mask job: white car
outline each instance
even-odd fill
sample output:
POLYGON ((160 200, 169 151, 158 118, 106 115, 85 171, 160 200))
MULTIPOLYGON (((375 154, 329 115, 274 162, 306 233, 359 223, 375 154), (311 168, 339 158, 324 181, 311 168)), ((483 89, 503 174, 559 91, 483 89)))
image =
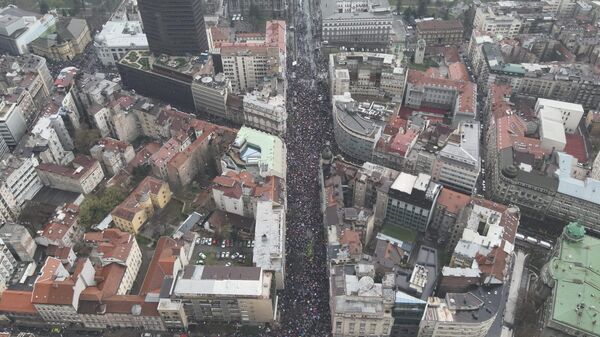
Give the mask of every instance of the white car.
POLYGON ((206 255, 205 254, 201 252, 200 254, 199 252, 199 257, 204 260, 205 258, 206 260, 206 255))
POLYGON ((233 264, 231 262, 227 262, 225 265, 227 267, 229 267, 233 264))
POLYGON ((229 258, 230 256, 230 252, 228 251, 226 252, 225 253, 225 258, 229 258))

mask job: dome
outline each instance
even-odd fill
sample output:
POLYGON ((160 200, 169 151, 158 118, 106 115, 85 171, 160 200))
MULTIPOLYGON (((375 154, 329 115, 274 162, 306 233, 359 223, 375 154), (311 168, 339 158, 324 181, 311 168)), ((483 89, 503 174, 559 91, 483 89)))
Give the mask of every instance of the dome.
POLYGON ((375 283, 372 277, 368 276, 363 276, 358 282, 358 287, 359 291, 368 291, 373 288, 373 287, 375 283))
POLYGON ((586 233, 585 228, 584 226, 577 222, 572 222, 565 226, 565 227, 563 232, 566 238, 567 239, 571 241, 581 241, 584 237, 586 233))
POLYGON ((511 179, 516 177, 518 172, 518 170, 513 164, 502 169, 502 174, 506 177, 511 179))

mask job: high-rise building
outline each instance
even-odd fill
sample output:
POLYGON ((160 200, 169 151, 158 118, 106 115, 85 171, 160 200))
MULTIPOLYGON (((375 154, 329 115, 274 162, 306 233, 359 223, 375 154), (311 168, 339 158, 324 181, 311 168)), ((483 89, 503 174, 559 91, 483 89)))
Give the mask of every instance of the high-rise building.
POLYGON ((198 54, 208 50, 208 45, 202 7, 201 0, 139 0, 138 5, 149 47, 152 52, 159 54, 179 55, 190 54, 198 54))

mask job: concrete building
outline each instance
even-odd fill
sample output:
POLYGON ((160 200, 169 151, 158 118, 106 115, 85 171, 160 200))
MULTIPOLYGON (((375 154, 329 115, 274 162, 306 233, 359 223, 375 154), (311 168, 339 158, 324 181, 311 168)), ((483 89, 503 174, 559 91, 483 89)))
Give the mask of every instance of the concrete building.
MULTIPOLYGON (((438 197, 433 214, 431 225, 432 232, 437 234, 438 243, 445 245, 452 236, 452 231, 461 214, 471 200, 471 196, 453 190, 448 188, 443 188, 438 197)), ((452 246, 456 242, 449 244, 452 246)), ((458 237, 457 233, 454 237, 458 237)))
POLYGON ((336 46, 343 46, 349 48, 383 49, 387 50, 392 32, 392 15, 388 13, 355 12, 353 13, 336 13, 329 16, 325 16, 322 21, 322 38, 329 44, 336 46))
POLYGON ((29 50, 29 44, 36 39, 47 32, 55 26, 56 22, 55 16, 48 14, 42 15, 20 9, 13 5, 8 6, 0 9, 0 50, 8 53, 14 55, 26 54, 29 50))
POLYGON ((162 209, 171 199, 172 194, 168 184, 161 180, 149 176, 140 182, 134 191, 120 204, 111 212, 112 217, 116 227, 124 231, 135 234, 139 233, 140 227, 154 214, 155 208, 162 209))
POLYGON ((436 46, 457 45, 462 43, 464 39, 464 28, 462 24, 459 20, 423 20, 416 23, 416 29, 417 39, 424 40, 428 46, 436 46))
POLYGON ((59 165, 67 165, 74 159, 74 155, 72 151, 74 148, 73 140, 71 138, 62 118, 58 115, 53 115, 46 117, 41 117, 33 127, 30 134, 27 139, 20 144, 17 150, 25 150, 21 147, 33 148, 33 151, 43 163, 51 163, 59 165))
POLYGON ((461 335, 477 337, 483 337, 487 336, 489 330, 496 317, 501 298, 497 290, 487 291, 487 289, 478 288, 474 291, 465 293, 449 293, 443 298, 431 297, 428 301, 426 310, 420 328, 418 337, 436 337, 461 335))
POLYGON ((93 191, 104 178, 104 174, 101 166, 99 162, 87 156, 79 155, 67 166, 60 165, 49 163, 42 163, 37 166, 36 170, 43 185, 63 190, 87 194, 93 191))
POLYGON ((331 92, 331 96, 342 95, 347 92, 356 95, 370 96, 374 99, 390 99, 394 102, 402 102, 406 81, 407 71, 402 65, 399 58, 391 54, 387 54, 368 52, 357 52, 345 52, 330 54, 329 59, 329 69, 331 92))
POLYGON ((52 60, 63 61, 71 60, 75 57, 83 53, 88 44, 91 42, 91 34, 86 20, 77 18, 59 18, 54 32, 50 34, 46 34, 33 41, 30 45, 32 52, 36 54, 52 60))
POLYGON ((26 121, 17 103, 9 103, 3 97, 0 101, 0 136, 4 139, 5 143, 11 148, 14 148, 25 134, 26 126, 26 121))
POLYGON ((478 122, 473 121, 459 123, 458 127, 450 136, 444 147, 438 152, 431 175, 433 180, 449 188, 469 194, 473 192, 476 185, 479 179, 480 169, 480 153, 479 149, 480 141, 480 127, 478 122))
POLYGON ((572 134, 576 132, 583 116, 584 110, 581 104, 577 104, 546 99, 542 98, 538 98, 535 107, 535 113, 538 118, 543 120, 548 119, 560 122, 563 124, 565 133, 572 134))
POLYGON ((395 291, 395 297, 394 306, 392 310, 392 314, 394 321, 390 335, 390 337, 408 337, 417 336, 419 329, 419 325, 424 316, 427 306, 427 302, 400 291, 395 291))
POLYGON ((24 226, 15 224, 7 224, 0 228, 0 238, 11 252, 14 257, 23 262, 30 262, 34 260, 34 255, 37 247, 36 243, 29 232, 24 226))
POLYGON ((537 305, 542 308, 542 323, 540 336, 546 337, 555 336, 565 337, 572 336, 591 336, 600 334, 600 330, 594 322, 595 306, 595 299, 598 291, 594 284, 598 274, 598 266, 594 257, 598 252, 599 239, 586 234, 585 228, 577 222, 572 222, 566 226, 553 249, 548 263, 542 268, 539 279, 535 282, 533 294, 537 305))
POLYGON ((9 284, 14 272, 17 268, 17 262, 15 258, 6 245, 0 239, 0 291, 4 292, 9 284))
POLYGON ((235 267, 188 265, 180 271, 167 297, 161 298, 158 310, 166 320, 179 323, 188 322, 197 324, 204 321, 220 322, 224 321, 237 322, 244 324, 257 324, 272 323, 277 316, 276 300, 272 286, 272 274, 257 267, 235 267))
POLYGON ((252 255, 252 261, 255 266, 272 273, 276 289, 280 290, 284 288, 285 274, 285 251, 286 215, 286 205, 278 204, 272 201, 264 201, 258 200, 256 207, 255 238, 254 240, 255 244, 252 255))
POLYGON ((89 150, 92 157, 100 162, 104 170, 106 176, 113 176, 118 173, 121 169, 126 167, 129 162, 135 157, 135 152, 132 145, 126 142, 116 140, 112 138, 103 138, 98 141, 98 144, 95 145, 89 150))
POLYGON ((541 141, 528 132, 527 125, 523 119, 513 113, 506 98, 510 93, 510 87, 495 85, 490 90, 490 104, 485 108, 491 117, 488 138, 488 145, 486 162, 490 194, 495 201, 517 205, 526 216, 542 219, 548 218, 563 221, 578 221, 593 229, 597 228, 597 219, 600 215, 599 200, 594 191, 599 181, 589 177, 588 170, 577 164, 578 160, 571 155, 542 147, 541 141), (517 153, 519 148, 524 155, 517 153))
POLYGON ((520 18, 516 14, 512 13, 507 14, 500 12, 496 12, 492 6, 486 5, 482 6, 479 6, 476 11, 473 26, 474 30, 476 30, 489 33, 493 35, 501 35, 507 38, 514 38, 521 32, 522 22, 520 18))
POLYGON ((108 21, 102 26, 102 30, 94 36, 94 47, 99 58, 102 64, 106 66, 113 66, 131 50, 148 50, 148 42, 142 28, 141 21, 108 21))
POLYGON ((273 134, 281 136, 285 134, 287 129, 287 115, 285 93, 280 85, 267 84, 262 89, 245 94, 243 98, 244 120, 244 125, 273 134))
POLYGON ((213 76, 207 75, 193 80, 191 87, 196 111, 209 114, 216 117, 231 121, 238 124, 242 124, 244 120, 244 116, 240 114, 235 114, 233 110, 228 109, 227 102, 229 96, 232 95, 232 88, 230 79, 222 72, 213 76))
POLYGON ((392 308, 395 302, 395 294, 392 284, 375 283, 373 279, 375 273, 362 273, 358 265, 335 265, 330 270, 330 301, 332 328, 333 337, 360 336, 367 335, 381 337, 390 335, 394 319, 392 315, 392 308))
POLYGON ((431 220, 435 203, 442 188, 440 185, 432 181, 430 176, 425 174, 420 174, 416 176, 401 172, 391 186, 389 190, 384 224, 390 226, 397 226, 420 232, 425 232, 431 220))
POLYGON ((336 95, 332 97, 333 107, 333 115, 334 133, 337 144, 344 153, 354 158, 364 161, 370 161, 375 147, 382 134, 382 130, 385 124, 385 120, 392 113, 385 106, 373 103, 366 102, 362 103, 357 102, 352 98, 350 92, 343 95, 336 95))
POLYGON ((200 2, 191 0, 139 0, 138 6, 144 29, 147 39, 150 51, 156 54, 180 55, 193 54, 199 54, 208 50, 208 45, 204 20, 204 13, 200 2))
POLYGON ((280 51, 278 47, 265 45, 234 46, 224 46, 220 48, 220 53, 223 66, 223 72, 231 81, 232 89, 237 93, 243 93, 251 91, 259 86, 265 77, 274 77, 283 75, 281 68, 283 59, 280 56, 280 51))
POLYGON ((79 206, 72 204, 68 204, 56 211, 51 220, 44 225, 42 230, 38 231, 35 240, 36 244, 46 247, 50 246, 63 247, 72 247, 77 242, 81 240, 83 235, 81 226, 79 226, 79 206))
POLYGON ((0 165, 2 174, 0 178, 0 218, 5 221, 15 221, 20 214, 27 200, 31 200, 35 195, 43 186, 41 181, 35 169, 35 164, 33 160, 29 158, 22 159, 10 155, 8 158, 4 159, 0 165))

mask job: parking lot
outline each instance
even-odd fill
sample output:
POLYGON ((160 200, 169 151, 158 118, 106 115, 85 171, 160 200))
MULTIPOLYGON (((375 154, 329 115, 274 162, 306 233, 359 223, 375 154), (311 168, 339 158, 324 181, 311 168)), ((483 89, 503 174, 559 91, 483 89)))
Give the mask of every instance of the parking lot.
POLYGON ((254 233, 252 220, 229 214, 224 214, 219 211, 215 211, 208 220, 212 231, 200 229, 198 233, 199 237, 196 242, 191 263, 197 264, 214 265, 222 265, 229 266, 233 265, 252 266, 252 252, 254 245, 254 233))
POLYGON ((194 251, 192 263, 205 265, 222 265, 229 266, 233 265, 252 266, 252 249, 254 245, 254 240, 242 240, 234 241, 230 239, 225 239, 221 240, 211 237, 206 237, 202 236, 196 240, 196 245, 194 251))

